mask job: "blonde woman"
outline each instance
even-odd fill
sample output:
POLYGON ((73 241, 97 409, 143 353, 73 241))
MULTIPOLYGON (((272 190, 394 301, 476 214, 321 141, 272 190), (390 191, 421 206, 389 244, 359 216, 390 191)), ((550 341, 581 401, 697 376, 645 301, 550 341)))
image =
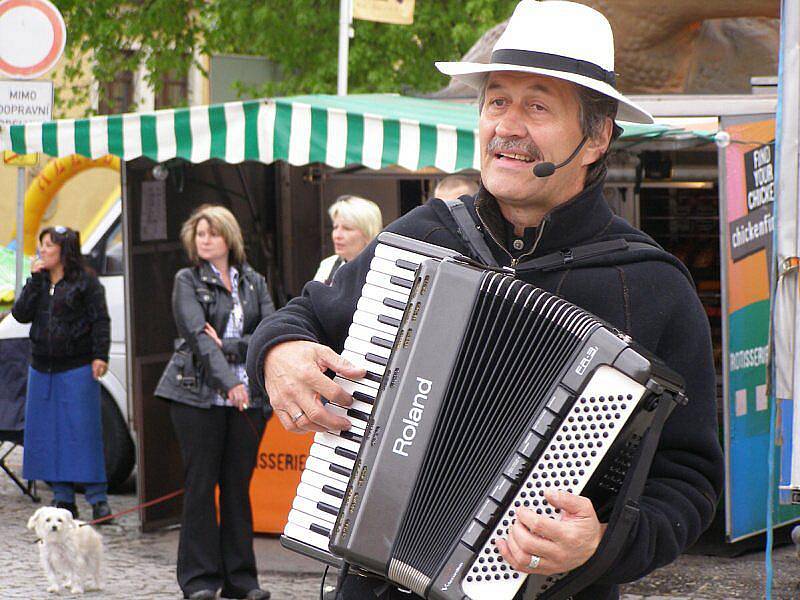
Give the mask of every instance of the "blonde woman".
POLYGON ((194 211, 182 227, 181 238, 192 266, 176 273, 172 298, 173 313, 180 338, 175 345, 177 349, 161 377, 155 395, 170 400, 170 412, 184 462, 185 487, 182 524, 178 552, 177 579, 186 599, 212 600, 221 587, 223 597, 265 600, 271 595, 259 587, 254 552, 249 486, 269 408, 262 394, 250 386, 244 366, 250 336, 260 321, 274 310, 265 279, 247 264, 241 231, 233 213, 221 206, 203 205, 194 211), (218 524, 214 495, 216 485, 220 488, 218 524))
POLYGON ((336 272, 341 265, 353 259, 375 238, 382 228, 382 215, 379 207, 372 201, 357 196, 347 195, 340 196, 334 204, 329 208, 328 212, 333 224, 332 237, 335 254, 321 261, 313 280, 330 285, 336 272))

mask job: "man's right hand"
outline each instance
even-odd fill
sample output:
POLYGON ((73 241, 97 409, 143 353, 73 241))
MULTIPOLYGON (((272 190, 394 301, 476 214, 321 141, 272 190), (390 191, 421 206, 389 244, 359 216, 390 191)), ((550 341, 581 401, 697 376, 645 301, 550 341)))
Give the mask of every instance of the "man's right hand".
POLYGON ((349 406, 352 402, 352 397, 323 373, 328 369, 350 379, 358 379, 365 376, 365 370, 354 366, 328 347, 310 341, 292 341, 279 344, 270 349, 265 357, 264 366, 265 385, 272 407, 286 430, 298 433, 313 431, 337 431, 350 429, 350 421, 325 409, 321 396, 338 405, 349 406))

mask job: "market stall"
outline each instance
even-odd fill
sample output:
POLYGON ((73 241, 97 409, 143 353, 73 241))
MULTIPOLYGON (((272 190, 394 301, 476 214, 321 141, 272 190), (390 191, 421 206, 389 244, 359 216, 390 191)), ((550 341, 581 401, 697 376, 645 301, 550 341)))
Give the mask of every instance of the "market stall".
MULTIPOLYGON (((138 493, 142 503, 180 489, 182 468, 165 405, 151 394, 171 351, 175 333, 169 300, 173 274, 186 262, 177 237, 180 225, 194 208, 204 202, 222 203, 232 209, 243 226, 248 255, 255 268, 266 274, 278 302, 299 293, 321 258, 331 252, 326 208, 341 192, 364 194, 378 202, 387 222, 425 201, 437 179, 449 172, 478 169, 477 112, 475 105, 389 95, 327 96, 320 95, 264 100, 16 126, 0 133, 0 147, 20 153, 40 151, 56 157, 75 153, 94 158, 110 154, 123 158, 122 180, 129 397, 138 445, 138 493)), ((662 125, 627 126, 617 146, 621 159, 609 182, 609 200, 619 213, 653 231, 659 241, 677 249, 697 232, 682 229, 694 210, 704 211, 706 246, 718 243, 715 170, 700 188, 687 185, 716 165, 716 150, 709 132, 662 125), (669 155, 674 163, 666 173, 641 160, 646 152, 650 158, 669 155)), ((311 439, 284 433, 274 419, 264 436, 252 489, 256 530, 280 532, 311 439)), ((142 527, 149 530, 177 521, 181 500, 175 499, 141 510, 142 527)), ((711 317, 719 308, 719 291, 711 285, 708 303, 711 317)), ((711 260, 707 279, 720 283, 711 260)), ((693 250, 698 257, 707 250, 693 250)))

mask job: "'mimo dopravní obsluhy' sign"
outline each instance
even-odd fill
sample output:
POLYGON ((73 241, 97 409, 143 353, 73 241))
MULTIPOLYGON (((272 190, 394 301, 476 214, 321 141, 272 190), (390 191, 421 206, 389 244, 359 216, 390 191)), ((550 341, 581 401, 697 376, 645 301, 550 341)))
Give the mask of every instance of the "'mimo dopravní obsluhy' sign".
POLYGON ((5 127, 18 124, 51 120, 52 116, 53 96, 53 81, 40 81, 0 80, 0 125, 5 127))

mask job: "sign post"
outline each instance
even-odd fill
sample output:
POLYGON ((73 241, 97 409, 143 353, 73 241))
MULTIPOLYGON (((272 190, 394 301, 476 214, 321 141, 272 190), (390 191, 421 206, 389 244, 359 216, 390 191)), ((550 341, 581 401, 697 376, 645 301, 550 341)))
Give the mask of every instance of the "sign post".
POLYGON ((15 301, 19 296, 22 288, 24 273, 23 275, 24 255, 24 199, 25 193, 26 171, 25 167, 17 167, 17 195, 16 218, 17 225, 16 238, 15 267, 15 301))
MULTIPOLYGON (((52 119, 53 93, 53 81, 27 81, 43 75, 54 67, 61 57, 66 43, 66 27, 62 16, 56 7, 47 0, 0 0, 0 75, 12 78, 0 81, 0 128, 35 121, 47 121, 52 119)), ((4 163, 17 166, 17 203, 16 218, 17 234, 15 298, 19 296, 22 286, 24 255, 24 206, 26 166, 37 161, 23 155, 5 156, 4 163)))

